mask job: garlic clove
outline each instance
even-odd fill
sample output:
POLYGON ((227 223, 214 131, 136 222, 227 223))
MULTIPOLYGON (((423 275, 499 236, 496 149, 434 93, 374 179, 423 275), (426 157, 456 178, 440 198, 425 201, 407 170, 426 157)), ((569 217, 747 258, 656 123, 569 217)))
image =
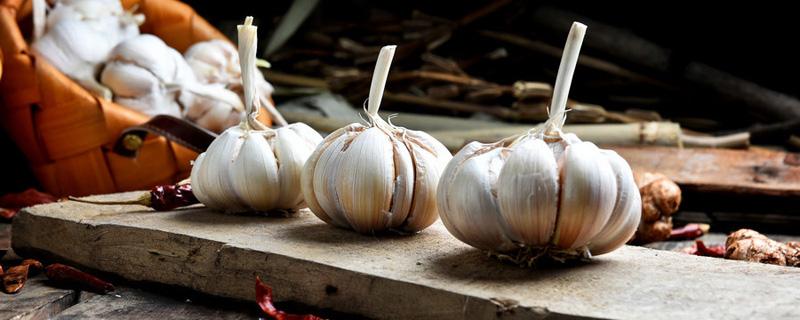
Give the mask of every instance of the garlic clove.
POLYGON ((271 150, 270 141, 276 137, 274 132, 263 133, 259 132, 250 132, 246 133, 235 127, 226 131, 240 133, 233 149, 229 155, 232 161, 226 166, 230 169, 230 174, 225 181, 231 181, 232 189, 238 199, 250 209, 258 211, 268 211, 276 207, 279 199, 279 193, 269 189, 270 186, 279 186, 282 181, 279 177, 277 161, 275 156, 271 150))
POLYGON ((454 156, 445 168, 437 192, 437 197, 440 216, 445 227, 458 239, 470 245, 484 250, 504 252, 516 248, 513 242, 506 235, 506 227, 502 218, 497 214, 499 208, 495 198, 494 186, 505 160, 507 152, 504 148, 496 144, 482 144, 475 141, 466 146, 454 156))
POLYGON ((413 158, 413 195, 411 203, 411 213, 407 218, 406 224, 403 229, 409 231, 419 231, 433 224, 438 218, 438 213, 436 191, 443 171, 452 156, 443 144, 428 134, 422 131, 406 130, 404 133, 407 139, 406 145, 413 158))
POLYGON ((125 97, 129 97, 145 95, 150 92, 158 90, 159 86, 159 80, 151 73, 145 69, 132 65, 115 61, 107 63, 101 75, 101 81, 115 92, 118 96, 125 97))
POLYGON ((206 193, 206 185, 205 176, 198 172, 205 169, 204 162, 207 153, 201 153, 192 163, 192 167, 190 175, 193 178, 191 182, 192 187, 192 191, 196 198, 202 203, 213 203, 215 200, 206 193))
POLYGON ((336 173, 335 190, 344 214, 352 228, 358 232, 369 233, 389 227, 393 217, 389 211, 393 192, 394 178, 394 158, 393 145, 387 134, 377 127, 371 127, 358 135, 344 148, 336 152, 335 157, 340 158, 340 170, 336 173), (371 193, 365 194, 366 189, 371 193))
POLYGON ((553 244, 560 249, 577 249, 587 245, 602 229, 610 217, 615 205, 617 194, 616 178, 610 164, 605 160, 597 147, 589 142, 580 142, 569 145, 566 149, 560 161, 560 174, 561 186, 559 210, 553 244))
POLYGON ((391 197, 391 201, 392 205, 389 211, 393 213, 389 226, 393 228, 399 228, 409 218, 409 214, 412 209, 415 192, 415 167, 412 158, 412 154, 404 143, 403 138, 395 136, 390 136, 392 142, 393 158, 393 162, 395 167, 393 193, 391 197))
POLYGON ((278 165, 279 163, 278 172, 280 187, 277 191, 266 191, 279 194, 276 208, 297 208, 304 202, 303 197, 300 178, 305 161, 311 154, 321 138, 315 131, 314 134, 316 137, 306 133, 306 129, 298 127, 304 126, 309 129, 305 124, 299 123, 279 128, 275 130, 276 137, 274 141, 273 148, 278 165), (305 136, 298 133, 298 131, 302 132, 305 136), (317 144, 311 141, 316 140, 317 144))
POLYGON ((230 169, 234 155, 239 152, 240 144, 240 138, 243 132, 242 130, 236 127, 232 127, 224 132, 213 141, 206 151, 204 159, 196 165, 200 168, 195 172, 199 175, 192 175, 193 187, 196 182, 208 198, 206 202, 200 201, 210 208, 226 211, 240 211, 244 210, 240 200, 233 190, 234 186, 230 178, 230 169))
POLYGON ((329 195, 335 192, 335 188, 329 188, 330 175, 326 176, 326 168, 332 168, 332 171, 338 170, 338 165, 332 157, 335 151, 341 149, 352 132, 352 131, 363 130, 363 126, 357 124, 353 124, 339 129, 330 134, 321 142, 319 147, 310 155, 303 169, 301 176, 302 189, 306 203, 313 213, 324 221, 342 227, 348 227, 346 219, 341 212, 340 205, 333 205, 335 197, 329 195))
POLYGON ((559 191, 558 170, 557 163, 552 151, 543 140, 528 138, 520 141, 512 146, 512 151, 500 173, 497 182, 497 198, 501 214, 508 223, 510 236, 519 242, 534 246, 546 246, 550 240, 555 228, 558 210, 559 191))
POLYGON ((594 255, 598 255, 610 252, 624 245, 635 234, 641 218, 641 197, 630 167, 626 161, 615 152, 610 150, 601 150, 602 154, 607 160, 611 166, 616 178, 617 184, 617 198, 615 206, 611 216, 601 232, 593 238, 589 246, 590 252, 594 255))

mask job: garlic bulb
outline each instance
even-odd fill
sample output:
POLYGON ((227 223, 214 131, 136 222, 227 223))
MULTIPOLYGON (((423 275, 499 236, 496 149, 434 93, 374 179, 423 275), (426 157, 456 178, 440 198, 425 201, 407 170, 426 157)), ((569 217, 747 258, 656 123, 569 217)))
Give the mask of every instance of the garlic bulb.
MULTIPOLYGON (((243 97, 241 70, 238 55, 233 45, 225 40, 214 39, 195 43, 184 54, 185 59, 194 72, 200 83, 221 85, 243 97)), ((275 123, 282 126, 287 124, 284 118, 274 109, 270 97, 274 89, 271 84, 266 81, 260 71, 256 70, 255 80, 260 104, 266 108, 275 123)))
POLYGON ((62 72, 96 95, 110 100, 112 96, 108 88, 98 83, 95 77, 99 68, 117 44, 139 34, 138 26, 145 20, 143 15, 124 11, 119 0, 64 0, 56 2, 43 22, 42 17, 46 4, 44 0, 36 0, 34 4, 34 18, 35 40, 32 45, 34 51, 62 72))
POLYGON ((230 212, 251 211, 266 212, 276 210, 293 211, 302 207, 304 203, 300 187, 300 176, 303 165, 322 138, 318 133, 303 123, 296 123, 273 130, 260 123, 256 118, 258 113, 255 58, 256 44, 256 27, 252 25, 252 17, 248 17, 243 25, 239 25, 239 52, 244 88, 245 105, 247 109, 247 117, 241 121, 239 125, 226 130, 212 142, 208 149, 195 160, 191 175, 193 191, 200 202, 211 208, 230 212))
POLYGON ((166 114, 178 117, 182 116, 210 130, 219 132, 240 122, 244 113, 244 106, 239 96, 220 85, 208 85, 199 83, 194 73, 181 54, 168 46, 158 37, 146 33, 124 41, 114 48, 101 75, 101 82, 114 92, 114 101, 149 115, 166 114))
POLYGON ((451 154, 442 144, 426 133, 395 127, 377 115, 395 46, 386 46, 381 50, 373 76, 368 103, 367 115, 371 123, 368 127, 355 123, 331 133, 317 148, 311 156, 303 169, 302 178, 303 193, 309 207, 315 215, 327 223, 367 233, 390 229, 412 232, 420 231, 435 222, 437 218, 435 191, 444 166, 451 158, 451 154))
POLYGON ((590 142, 581 141, 577 136, 560 131, 565 119, 565 107, 570 84, 586 27, 574 22, 565 48, 556 82, 549 119, 541 128, 532 130, 521 136, 492 144, 470 143, 457 153, 444 171, 437 193, 439 212, 445 227, 458 239, 477 248, 501 254, 519 263, 531 263, 541 256, 564 259, 603 254, 622 246, 634 233, 639 222, 641 209, 641 199, 629 164, 613 151, 600 149, 590 142))

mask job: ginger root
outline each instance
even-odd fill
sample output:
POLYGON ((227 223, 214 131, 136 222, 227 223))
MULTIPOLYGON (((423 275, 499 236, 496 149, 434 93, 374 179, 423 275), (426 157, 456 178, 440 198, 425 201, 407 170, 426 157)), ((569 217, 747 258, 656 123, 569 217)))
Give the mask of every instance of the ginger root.
POLYGON ((771 239, 753 230, 747 229, 741 229, 728 235, 726 242, 725 258, 729 259, 772 264, 784 266, 791 266, 800 267, 800 243, 795 241, 786 243, 781 243, 771 239))
POLYGON ((636 179, 642 199, 642 218, 635 236, 630 242, 640 244, 661 241, 668 239, 672 230, 672 222, 671 215, 678 210, 681 200, 681 191, 678 185, 662 174, 646 172, 641 174, 636 174, 636 179))

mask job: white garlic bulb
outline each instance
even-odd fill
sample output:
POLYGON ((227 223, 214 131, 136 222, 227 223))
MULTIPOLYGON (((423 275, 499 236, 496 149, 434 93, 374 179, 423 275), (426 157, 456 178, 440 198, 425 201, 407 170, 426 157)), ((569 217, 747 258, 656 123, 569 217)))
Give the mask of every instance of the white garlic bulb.
MULTIPOLYGON (((200 82, 204 84, 221 85, 243 97, 242 81, 240 64, 237 52, 233 45, 228 41, 216 39, 194 43, 184 54, 184 57, 200 82)), ((282 126, 287 124, 284 118, 277 112, 272 104, 270 97, 274 89, 270 83, 266 81, 262 73, 257 69, 255 77, 259 103, 266 108, 275 123, 282 126)))
POLYGON ((199 83, 194 73, 181 54, 167 45, 158 37, 146 33, 124 41, 114 48, 101 75, 101 82, 114 92, 114 101, 149 115, 166 114, 178 117, 182 116, 212 131, 219 132, 240 122, 244 114, 244 106, 238 95, 220 85, 209 85, 199 83))
POLYGON ((251 211, 266 212, 276 210, 293 211, 303 207, 304 203, 300 185, 300 177, 303 165, 322 138, 316 131, 302 123, 296 123, 274 130, 262 125, 256 118, 258 110, 257 90, 255 76, 256 27, 252 25, 252 17, 248 17, 243 25, 239 25, 239 52, 247 111, 247 115, 238 126, 229 128, 213 141, 209 148, 196 159, 191 174, 193 191, 200 202, 211 208, 230 212, 251 211))
POLYGON ((446 228, 458 239, 477 248, 510 256, 518 263, 529 263, 542 256, 564 259, 608 253, 621 246, 633 235, 640 220, 641 199, 630 168, 626 161, 612 151, 600 149, 590 142, 581 141, 577 136, 560 131, 565 119, 565 107, 570 84, 586 27, 576 22, 570 32, 557 78, 550 113, 550 119, 539 129, 535 129, 517 138, 492 144, 470 143, 457 153, 447 166, 438 189, 439 213, 446 228))
POLYGON ((393 126, 379 117, 378 112, 395 47, 387 46, 381 50, 373 76, 368 103, 367 114, 371 123, 368 127, 355 123, 331 133, 317 148, 306 163, 302 175, 303 194, 311 211, 325 222, 341 227, 350 228, 363 233, 371 233, 388 229, 410 232, 420 231, 435 222, 438 218, 435 193, 442 170, 452 156, 442 144, 426 133, 393 126))
POLYGON ((99 83, 95 77, 99 68, 107 59, 110 52, 118 43, 136 36, 140 33, 138 27, 145 20, 143 15, 124 11, 119 0, 63 0, 56 2, 44 21, 41 20, 46 6, 45 0, 36 0, 34 4, 34 18, 35 40, 32 45, 34 52, 91 92, 106 99, 112 99, 111 91, 99 83))

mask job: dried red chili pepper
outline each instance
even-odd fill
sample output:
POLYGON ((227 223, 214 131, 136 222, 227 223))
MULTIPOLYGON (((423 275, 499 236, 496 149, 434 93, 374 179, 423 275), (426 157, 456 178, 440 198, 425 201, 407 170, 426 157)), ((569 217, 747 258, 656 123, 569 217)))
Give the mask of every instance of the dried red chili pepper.
POLYGON ((9 268, 7 272, 4 273, 2 277, 4 290, 7 293, 11 294, 19 292, 23 288, 26 281, 28 277, 28 273, 29 269, 28 265, 20 265, 9 268))
POLYGON ((114 286, 110 283, 72 267, 57 263, 48 265, 45 269, 45 274, 50 280, 58 284, 66 286, 75 287, 97 293, 105 294, 114 290, 114 286))
POLYGON ((276 308, 273 303, 273 299, 272 288, 262 282, 260 277, 256 276, 256 284, 255 288, 256 294, 256 301, 264 313, 276 320, 321 320, 324 318, 309 314, 304 315, 292 314, 287 313, 276 308))
POLYGON ((718 245, 706 246, 702 240, 695 240, 695 244, 682 250, 682 252, 694 255, 701 256, 715 257, 724 258, 726 250, 725 245, 718 245))
POLYGON ((0 218, 9 220, 13 218, 20 209, 22 208, 39 204, 55 202, 59 199, 49 194, 40 192, 31 188, 19 193, 7 194, 0 196, 0 218))
POLYGON ((30 276, 33 276, 37 274, 43 270, 44 268, 43 264, 37 260, 33 259, 24 259, 21 263, 20 265, 25 265, 29 266, 29 272, 30 276))
POLYGON ((141 205, 150 207, 157 211, 168 211, 176 208, 199 203, 199 200, 193 195, 191 184, 185 183, 170 185, 162 185, 154 187, 148 192, 141 195, 138 199, 127 201, 93 201, 72 197, 68 198, 73 201, 96 204, 113 205, 141 205))
POLYGON ((680 228, 672 230, 669 237, 669 240, 693 240, 702 236, 707 233, 710 228, 709 224, 703 224, 691 223, 680 228))

